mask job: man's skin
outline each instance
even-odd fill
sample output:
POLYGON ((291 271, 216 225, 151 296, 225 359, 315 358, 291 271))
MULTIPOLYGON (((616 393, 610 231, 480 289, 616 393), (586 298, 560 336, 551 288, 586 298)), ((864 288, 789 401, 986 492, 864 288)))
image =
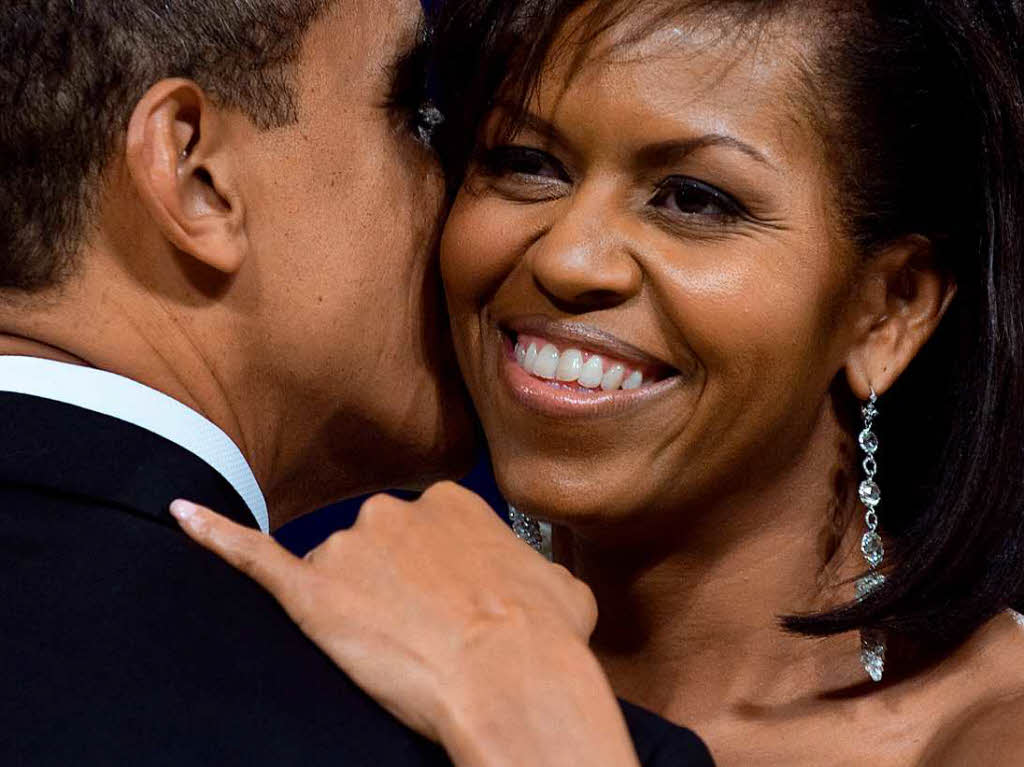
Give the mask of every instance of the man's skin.
POLYGON ((242 113, 217 107, 195 83, 184 80, 157 81, 137 104, 122 142, 106 168, 96 212, 72 277, 47 293, 5 297, 0 304, 0 354, 22 354, 80 363, 124 375, 168 394, 210 418, 236 442, 251 465, 268 502, 272 528, 338 498, 394 485, 419 486, 462 469, 472 452, 471 423, 444 327, 435 253, 443 201, 443 180, 431 154, 387 108, 390 64, 414 42, 422 11, 417 0, 344 0, 311 25, 294 71, 299 118, 294 124, 262 132, 242 113))

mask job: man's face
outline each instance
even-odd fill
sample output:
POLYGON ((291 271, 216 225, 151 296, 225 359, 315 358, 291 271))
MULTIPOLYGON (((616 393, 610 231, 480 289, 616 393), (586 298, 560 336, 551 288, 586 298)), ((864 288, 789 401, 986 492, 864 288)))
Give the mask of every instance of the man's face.
MULTIPOLYGON (((443 204, 443 179, 432 153, 418 141, 408 118, 389 103, 394 79, 392 64, 415 44, 421 13, 418 0, 341 0, 309 29, 295 73, 299 112, 298 123, 258 135, 245 159, 246 225, 253 260, 239 277, 251 281, 245 293, 258 296, 245 342, 253 345, 243 357, 252 368, 240 374, 258 379, 256 390, 276 392, 281 401, 257 404, 280 421, 272 425, 283 437, 277 449, 280 473, 294 473, 292 483, 316 483, 326 471, 339 475, 333 485, 358 492, 395 484, 418 484, 461 468, 472 445, 470 419, 450 347, 435 256, 443 204), (340 476, 355 465, 358 476, 340 476)), ((266 488, 272 502, 276 488, 266 488)))

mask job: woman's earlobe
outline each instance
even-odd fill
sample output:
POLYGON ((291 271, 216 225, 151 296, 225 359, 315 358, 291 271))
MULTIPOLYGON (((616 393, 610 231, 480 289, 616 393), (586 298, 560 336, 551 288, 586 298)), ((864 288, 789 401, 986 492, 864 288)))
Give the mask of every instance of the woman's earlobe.
POLYGON ((956 285, 951 276, 935 264, 932 244, 926 239, 914 235, 887 249, 867 266, 863 278, 867 287, 863 296, 864 330, 849 354, 846 366, 847 379, 853 393, 860 399, 867 399, 872 388, 881 396, 905 370, 934 333, 955 295, 956 285))
POLYGON ((238 272, 245 260, 248 249, 241 195, 237 192, 233 163, 219 113, 196 83, 182 79, 167 79, 153 85, 138 103, 129 122, 126 141, 125 160, 140 200, 168 242, 178 251, 204 265, 226 274, 238 272))

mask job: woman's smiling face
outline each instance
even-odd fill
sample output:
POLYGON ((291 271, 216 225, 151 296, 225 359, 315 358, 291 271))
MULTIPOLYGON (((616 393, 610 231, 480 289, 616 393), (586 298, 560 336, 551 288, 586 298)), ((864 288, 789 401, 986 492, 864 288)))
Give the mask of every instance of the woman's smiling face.
POLYGON ((506 142, 493 121, 448 220, 442 247, 443 268, 459 361, 487 434, 499 483, 511 502, 528 511, 577 527, 643 512, 646 519, 727 500, 770 484, 807 449, 854 340, 851 293, 858 262, 837 226, 825 145, 801 106, 809 91, 797 62, 807 54, 798 29, 772 25, 758 38, 684 27, 685 19, 629 45, 608 47, 622 28, 601 39, 570 78, 564 55, 545 72, 522 127, 506 142))

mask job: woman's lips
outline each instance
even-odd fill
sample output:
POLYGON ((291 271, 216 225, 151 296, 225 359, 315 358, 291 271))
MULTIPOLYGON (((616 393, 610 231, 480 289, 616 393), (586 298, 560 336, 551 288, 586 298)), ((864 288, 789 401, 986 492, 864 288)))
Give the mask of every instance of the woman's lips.
POLYGON ((514 343, 511 336, 503 333, 501 337, 503 349, 499 357, 500 376, 509 388, 514 399, 526 408, 554 417, 594 417, 611 415, 654 398, 679 385, 681 378, 677 373, 663 378, 659 366, 611 357, 562 343, 560 349, 555 340, 533 335, 520 335, 514 343))

